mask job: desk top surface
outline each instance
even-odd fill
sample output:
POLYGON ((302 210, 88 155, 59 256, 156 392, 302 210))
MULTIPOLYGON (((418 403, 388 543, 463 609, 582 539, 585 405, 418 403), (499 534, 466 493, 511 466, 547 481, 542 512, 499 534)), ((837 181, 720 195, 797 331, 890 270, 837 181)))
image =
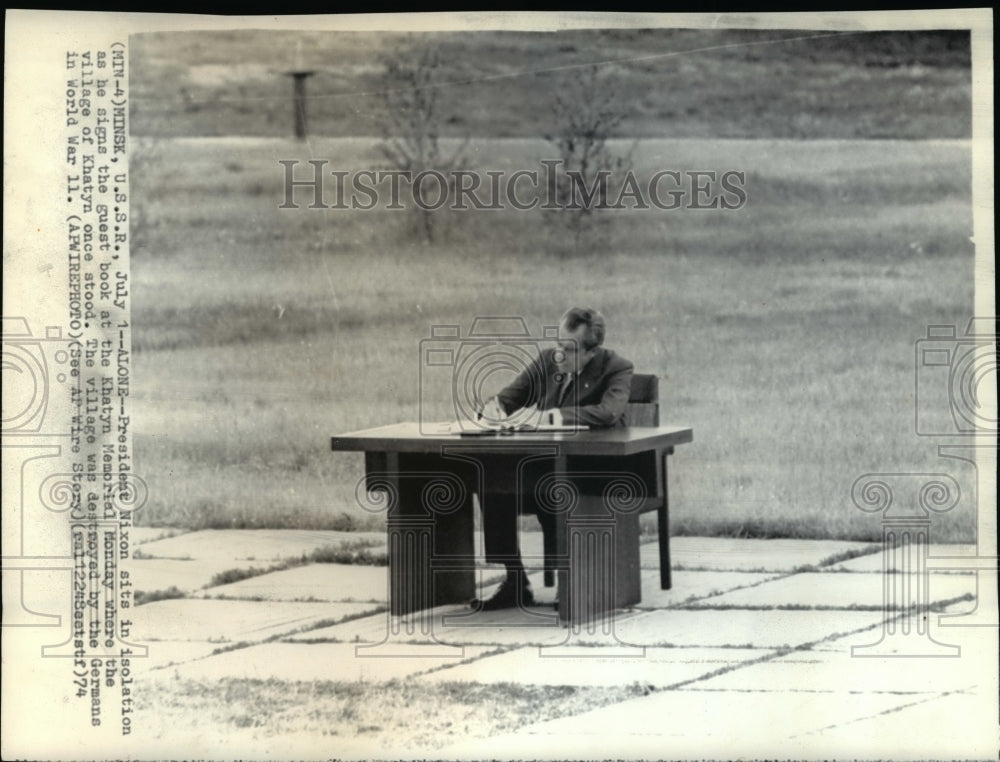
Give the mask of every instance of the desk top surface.
POLYGON ((624 456, 655 449, 660 449, 693 441, 692 428, 680 426, 636 427, 584 430, 576 432, 520 432, 509 435, 467 437, 451 433, 440 433, 440 424, 420 424, 413 421, 358 431, 332 437, 331 446, 334 451, 402 452, 440 452, 442 447, 452 448, 466 448, 479 452, 514 453, 531 450, 542 444, 557 444, 561 455, 597 455, 624 456))

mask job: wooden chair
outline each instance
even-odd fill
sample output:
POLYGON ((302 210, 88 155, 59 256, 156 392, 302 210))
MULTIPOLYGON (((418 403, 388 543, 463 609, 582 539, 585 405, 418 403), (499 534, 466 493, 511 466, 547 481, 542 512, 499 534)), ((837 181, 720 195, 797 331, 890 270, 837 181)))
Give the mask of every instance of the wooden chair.
MULTIPOLYGON (((667 457, 674 452, 672 446, 664 454, 661 463, 652 458, 645 462, 636 463, 637 471, 643 475, 648 487, 646 500, 639 513, 656 511, 658 520, 658 534, 661 589, 668 590, 672 587, 669 542, 669 505, 667 487, 667 457)), ((657 376, 652 374, 633 374, 629 400, 626 410, 626 425, 631 426, 641 426, 654 427, 659 425, 659 396, 657 376)), ((544 573, 544 585, 549 588, 555 584, 556 557, 557 553, 555 533, 546 529, 543 523, 544 573)))

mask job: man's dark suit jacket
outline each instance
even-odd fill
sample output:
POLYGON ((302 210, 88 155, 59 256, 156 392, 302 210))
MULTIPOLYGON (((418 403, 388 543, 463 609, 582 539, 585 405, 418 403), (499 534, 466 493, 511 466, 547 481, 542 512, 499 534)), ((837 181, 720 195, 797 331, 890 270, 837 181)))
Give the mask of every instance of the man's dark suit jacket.
POLYGON ((610 350, 598 346, 595 355, 572 381, 563 398, 561 405, 557 404, 561 389, 560 374, 554 360, 556 349, 544 349, 531 365, 519 374, 517 378, 497 395, 500 405, 508 415, 521 408, 539 406, 543 411, 558 407, 566 424, 581 424, 593 427, 625 426, 625 412, 630 393, 633 364, 610 350))

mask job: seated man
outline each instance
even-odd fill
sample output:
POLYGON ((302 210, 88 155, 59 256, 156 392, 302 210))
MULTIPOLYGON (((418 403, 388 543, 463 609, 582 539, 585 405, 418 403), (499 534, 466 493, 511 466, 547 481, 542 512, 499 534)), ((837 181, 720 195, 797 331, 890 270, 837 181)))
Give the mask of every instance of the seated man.
MULTIPOLYGON (((544 421, 559 424, 576 424, 593 428, 623 426, 633 371, 632 363, 603 347, 605 324, 603 316, 594 309, 573 307, 562 316, 558 330, 557 347, 543 350, 531 366, 522 371, 514 381, 485 403, 480 415, 488 421, 500 421, 521 408, 536 408, 545 412, 544 421)), ((489 610, 533 604, 534 600, 519 552, 517 496, 491 491, 481 497, 486 557, 487 563, 504 563, 508 576, 493 597, 485 601, 473 601, 473 607, 489 610)), ((547 530, 554 525, 554 517, 544 510, 537 510, 539 520, 547 530)), ((521 499, 533 503, 533 491, 528 484, 521 499)))

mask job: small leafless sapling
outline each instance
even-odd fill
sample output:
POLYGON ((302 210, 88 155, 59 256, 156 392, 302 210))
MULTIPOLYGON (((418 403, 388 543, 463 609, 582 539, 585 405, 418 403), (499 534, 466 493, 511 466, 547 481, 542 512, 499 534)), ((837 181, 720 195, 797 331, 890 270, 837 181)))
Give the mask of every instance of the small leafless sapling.
POLYGON ((614 200, 615 181, 632 168, 632 149, 623 154, 616 152, 607 144, 628 116, 628 110, 620 102, 613 83, 594 66, 573 73, 559 89, 555 98, 555 130, 544 137, 557 148, 560 162, 553 176, 554 186, 549 189, 559 208, 551 214, 557 228, 572 235, 574 253, 579 253, 585 237, 593 235, 608 219, 607 210, 614 200))
MULTIPOLYGON (((381 125, 383 136, 379 149, 394 170, 408 173, 411 184, 421 182, 422 173, 436 173, 430 182, 426 183, 427 193, 438 207, 438 193, 445 193, 450 200, 454 192, 453 171, 460 161, 467 139, 449 156, 443 156, 440 140, 443 126, 450 117, 444 113, 440 97, 442 84, 440 59, 437 52, 429 49, 415 55, 397 54, 385 59, 384 88, 381 92, 381 125), (446 180, 441 188, 441 176, 446 180)), ((419 226, 426 242, 433 242, 435 236, 434 211, 426 204, 414 204, 419 226)))

